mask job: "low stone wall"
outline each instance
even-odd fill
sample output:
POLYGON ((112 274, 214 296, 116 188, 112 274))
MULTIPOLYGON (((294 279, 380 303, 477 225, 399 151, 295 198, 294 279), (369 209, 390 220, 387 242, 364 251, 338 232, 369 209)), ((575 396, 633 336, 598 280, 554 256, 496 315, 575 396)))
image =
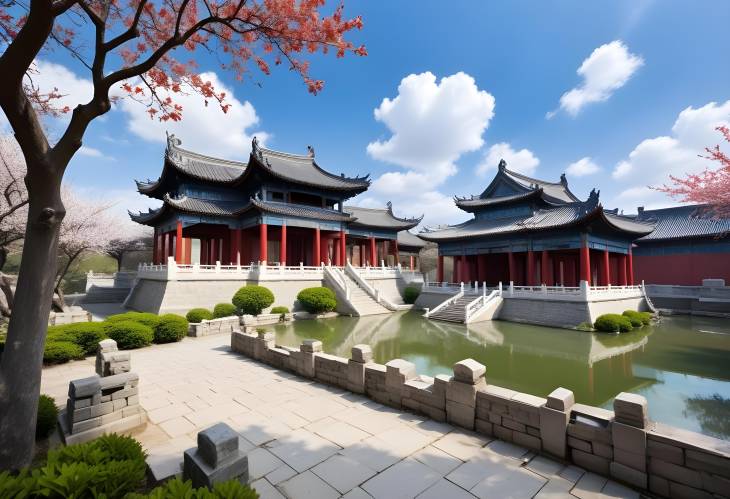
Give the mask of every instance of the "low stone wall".
POLYGON ((229 334, 236 330, 238 330, 240 325, 240 318, 237 316, 233 316, 210 320, 204 320, 199 323, 190 323, 188 329, 188 336, 199 337, 217 334, 229 334))
POLYGON ((70 307, 73 309, 66 312, 50 312, 48 325, 50 326, 84 322, 89 322, 93 319, 91 313, 78 307, 70 307))
POLYGON ((647 418, 647 403, 645 397, 623 392, 616 397, 612 411, 575 403, 571 390, 557 388, 546 399, 488 384, 485 378, 486 367, 471 359, 455 363, 452 376, 439 375, 434 378, 417 374, 414 364, 397 358, 384 365, 373 362, 369 345, 357 345, 352 348, 352 358, 348 359, 323 353, 321 341, 306 339, 298 349, 276 346, 273 333, 244 333, 236 330, 231 336, 231 349, 268 364, 335 386, 366 395, 376 401, 397 408, 406 409, 492 437, 499 438, 566 461, 656 495, 673 498, 730 498, 730 442, 650 422, 647 418))

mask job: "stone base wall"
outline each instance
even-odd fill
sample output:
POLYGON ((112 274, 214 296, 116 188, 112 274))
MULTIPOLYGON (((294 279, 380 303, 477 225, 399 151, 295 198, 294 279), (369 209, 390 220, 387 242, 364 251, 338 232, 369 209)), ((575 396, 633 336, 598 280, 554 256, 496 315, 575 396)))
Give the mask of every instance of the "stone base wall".
POLYGON ((446 300, 452 296, 452 294, 447 293, 431 292, 433 291, 422 290, 415 303, 415 307, 419 309, 427 308, 432 309, 439 305, 446 300))
POLYGON ((658 496, 673 498, 730 498, 730 442, 650 422, 647 418, 647 403, 645 397, 623 392, 616 397, 613 411, 575 403, 571 390, 557 388, 546 399, 489 384, 485 377, 486 367, 471 359, 454 364, 453 376, 419 376, 411 362, 396 358, 384 365, 373 362, 369 345, 355 345, 350 359, 323 353, 321 341, 305 340, 298 349, 276 346, 273 333, 246 333, 235 331, 231 338, 231 349, 260 361, 311 379, 366 395, 376 401, 400 409, 406 409, 480 433, 503 440, 570 462, 594 472, 658 496))
POLYGON ((229 334, 236 330, 238 330, 240 325, 240 318, 237 316, 233 316, 210 320, 204 320, 199 323, 189 323, 188 336, 199 337, 215 334, 229 334))
POLYGON ((588 302, 533 299, 528 298, 503 296, 504 301, 501 310, 496 318, 509 321, 572 329, 583 322, 593 323, 598 316, 609 313, 621 314, 625 310, 647 311, 649 308, 644 298, 631 298, 604 300, 596 300, 588 302))

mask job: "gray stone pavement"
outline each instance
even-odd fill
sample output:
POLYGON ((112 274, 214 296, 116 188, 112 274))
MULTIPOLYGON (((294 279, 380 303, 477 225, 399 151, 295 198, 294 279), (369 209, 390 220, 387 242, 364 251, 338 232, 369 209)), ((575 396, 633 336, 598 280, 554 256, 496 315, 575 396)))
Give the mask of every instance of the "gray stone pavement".
MULTIPOLYGON (((140 375, 140 402, 149 417, 147 428, 135 434, 147 451, 150 468, 158 478, 180 473, 184 450, 196 446, 196 432, 224 420, 240 434, 240 447, 248 452, 251 483, 263 498, 368 498, 532 498, 638 498, 640 494, 606 478, 529 452, 524 448, 380 405, 362 396, 313 382, 259 363, 230 351, 228 334, 198 338, 187 338, 179 343, 154 346, 132 352, 132 370, 140 375)), ((69 380, 89 376, 94 372, 93 357, 82 361, 47 368, 43 371, 42 392, 55 397, 58 404, 65 403, 69 380)))

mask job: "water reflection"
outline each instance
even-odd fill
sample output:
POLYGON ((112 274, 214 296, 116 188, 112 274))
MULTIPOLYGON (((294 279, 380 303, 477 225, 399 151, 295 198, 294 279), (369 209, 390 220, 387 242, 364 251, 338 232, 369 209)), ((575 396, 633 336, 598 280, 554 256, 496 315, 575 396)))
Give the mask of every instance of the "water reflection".
POLYGON ((497 321, 466 326, 426 320, 417 312, 410 312, 358 318, 340 318, 317 321, 302 321, 275 327, 277 343, 296 347, 303 339, 314 338, 322 341, 326 352, 348 357, 352 346, 362 342, 372 346, 376 362, 386 362, 394 358, 403 358, 415 363, 420 374, 449 374, 454 362, 471 357, 487 365, 487 378, 491 383, 538 395, 546 395, 559 385, 574 390, 578 402, 610 407, 613 397, 622 390, 640 393, 649 398, 650 414, 655 419, 706 433, 730 438, 730 428, 718 422, 730 420, 730 370, 726 364, 730 347, 730 324, 720 319, 677 317, 664 318, 660 324, 622 335, 596 334, 497 321))

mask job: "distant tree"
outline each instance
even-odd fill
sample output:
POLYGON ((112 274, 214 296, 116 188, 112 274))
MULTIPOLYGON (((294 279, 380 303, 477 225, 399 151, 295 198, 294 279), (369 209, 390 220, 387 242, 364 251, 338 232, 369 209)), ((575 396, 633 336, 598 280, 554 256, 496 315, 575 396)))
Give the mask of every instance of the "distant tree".
POLYGON ((150 237, 146 237, 131 235, 113 239, 109 242, 103 252, 117 261, 117 271, 121 271, 124 256, 130 252, 148 250, 152 245, 152 240, 150 237))
MULTIPOLYGON (((682 201, 710 205, 712 214, 717 217, 730 217, 730 156, 721 150, 719 144, 712 148, 706 148, 707 156, 704 157, 719 164, 716 169, 706 168, 703 172, 696 174, 687 174, 685 178, 670 176, 673 185, 669 186, 665 185, 656 189, 682 201)), ((730 143, 730 130, 726 127, 722 126, 716 128, 723 136, 725 140, 730 143)))
POLYGON ((26 183, 29 192, 28 219, 15 299, 16 312, 11 316, 5 348, 0 359, 0 469, 19 469, 31 463, 48 312, 55 284, 58 237, 66 210, 61 197, 61 184, 66 167, 82 145, 87 128, 97 118, 110 111, 114 90, 146 104, 150 115, 164 121, 182 119, 183 108, 170 96, 182 92, 195 93, 227 110, 226 96, 198 74, 199 54, 208 54, 240 80, 253 61, 264 74, 270 74, 270 64, 287 63, 290 69, 300 75, 312 94, 321 90, 324 82, 309 77, 308 54, 334 51, 339 58, 348 52, 366 55, 364 47, 355 47, 344 35, 362 25, 360 18, 345 19, 341 5, 328 15, 322 12, 326 0, 40 0, 0 1, 0 45, 5 49, 0 57, 0 104, 22 151, 27 166, 26 183), (93 85, 93 95, 89 101, 72 109, 55 106, 65 89, 42 92, 27 75, 41 51, 54 47, 69 51, 71 57, 87 70, 93 85), (56 144, 51 144, 40 123, 39 115, 71 112, 71 119, 56 144))

